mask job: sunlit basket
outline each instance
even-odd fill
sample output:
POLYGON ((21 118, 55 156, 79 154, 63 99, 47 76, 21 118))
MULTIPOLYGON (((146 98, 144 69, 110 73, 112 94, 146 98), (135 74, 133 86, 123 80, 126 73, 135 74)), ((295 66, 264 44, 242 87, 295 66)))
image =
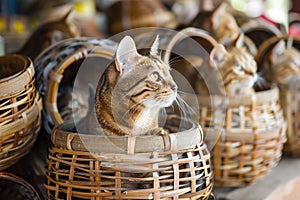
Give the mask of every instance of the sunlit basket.
MULTIPOLYGON (((44 107, 43 116, 43 126, 48 134, 51 134, 52 128, 56 125, 63 123, 63 121, 69 118, 71 114, 86 114, 80 107, 84 107, 84 105, 79 105, 76 113, 75 108, 76 106, 72 105, 74 110, 65 115, 62 115, 62 111, 64 107, 59 105, 58 96, 64 93, 63 88, 73 89, 75 79, 79 70, 86 70, 86 73, 90 75, 89 79, 77 84, 85 87, 83 92, 81 90, 81 96, 88 97, 88 85, 89 83, 96 86, 101 74, 106 68, 111 61, 117 47, 117 43, 106 39, 98 39, 82 37, 83 38, 74 38, 62 41, 51 46, 42 52, 35 61, 37 85, 38 85, 38 89, 43 98, 44 107), (89 62, 89 59, 98 62, 89 67, 85 65, 82 69, 83 62, 89 62), (91 80, 94 82, 87 82, 91 80)), ((65 97, 62 99, 70 98, 70 101, 74 101, 74 97, 71 93, 71 97, 65 97)))
POLYGON ((199 108, 200 112, 199 121, 205 132, 212 127, 224 129, 223 133, 219 136, 211 134, 207 136, 207 141, 211 145, 215 145, 212 154, 214 173, 214 184, 221 186, 244 186, 252 183, 258 179, 263 177, 275 167, 281 159, 284 142, 286 141, 286 124, 279 103, 279 92, 277 88, 254 93, 256 94, 248 96, 241 95, 225 97, 215 95, 211 96, 198 96, 199 108))
POLYGON ((8 55, 0 57, 0 170, 7 168, 15 163, 23 156, 27 154, 35 141, 41 124, 41 117, 42 103, 34 83, 34 73, 35 73, 33 65, 29 58, 19 55, 8 55))
MULTIPOLYGON (((300 88, 300 80, 293 79, 289 85, 285 86, 279 84, 280 94, 280 100, 282 109, 287 122, 287 141, 284 148, 285 153, 289 155, 296 156, 300 156, 300 120, 299 116, 300 110, 300 96, 299 92, 300 88)), ((264 67, 269 67, 262 64, 268 59, 271 49, 282 39, 285 41, 289 40, 287 36, 283 36, 281 37, 273 37, 265 41, 262 45, 257 56, 257 60, 258 64, 264 67)), ((293 41, 293 45, 296 49, 300 50, 300 38, 295 37, 293 41)))
POLYGON ((71 199, 75 198, 92 199, 195 199, 208 199, 211 194, 213 173, 212 173, 210 161, 210 154, 206 146, 203 142, 203 134, 199 125, 188 120, 178 129, 178 118, 169 117, 169 121, 166 127, 179 130, 178 132, 154 136, 123 137, 119 136, 113 136, 107 137, 99 135, 88 135, 78 134, 73 131, 75 125, 67 121, 54 129, 52 136, 53 146, 50 151, 46 173, 46 185, 47 195, 49 199, 71 199))

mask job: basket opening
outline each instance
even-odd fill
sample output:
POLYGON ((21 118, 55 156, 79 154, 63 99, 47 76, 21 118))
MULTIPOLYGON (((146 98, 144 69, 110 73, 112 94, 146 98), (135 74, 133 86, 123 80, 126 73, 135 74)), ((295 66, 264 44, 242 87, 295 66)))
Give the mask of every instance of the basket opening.
POLYGON ((6 56, 1 56, 0 59, 0 82, 8 80, 13 78, 17 76, 23 72, 26 68, 27 67, 26 64, 25 60, 20 56, 16 55, 10 55, 6 56))

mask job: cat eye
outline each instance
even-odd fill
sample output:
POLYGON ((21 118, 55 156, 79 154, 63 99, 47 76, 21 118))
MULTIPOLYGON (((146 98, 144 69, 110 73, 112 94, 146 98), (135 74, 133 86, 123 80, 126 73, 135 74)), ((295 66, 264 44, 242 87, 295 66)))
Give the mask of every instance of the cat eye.
POLYGON ((240 65, 236 65, 234 68, 234 69, 239 71, 243 70, 243 67, 240 65))
POLYGON ((160 80, 160 76, 158 72, 155 72, 150 75, 151 79, 153 79, 155 81, 159 81, 160 80))
POLYGON ((291 61, 292 65, 297 66, 299 65, 297 61, 292 61, 292 63, 291 61))

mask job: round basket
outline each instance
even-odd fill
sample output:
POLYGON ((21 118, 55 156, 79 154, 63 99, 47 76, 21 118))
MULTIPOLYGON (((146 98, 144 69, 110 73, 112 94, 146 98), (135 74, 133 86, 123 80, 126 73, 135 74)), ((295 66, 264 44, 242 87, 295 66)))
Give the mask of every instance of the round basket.
MULTIPOLYGON (((300 156, 300 120, 299 116, 300 110, 299 104, 300 100, 300 96, 299 92, 300 88, 300 80, 293 79, 288 86, 279 85, 280 93, 280 101, 283 112, 287 122, 287 141, 284 148, 285 153, 292 156, 300 156)), ((283 36, 281 37, 273 37, 265 41, 261 46, 259 50, 259 54, 257 56, 257 60, 259 64, 263 67, 270 67, 263 63, 268 60, 269 55, 272 48, 281 40, 287 41, 289 36, 283 36)), ((295 37, 292 44, 296 49, 300 50, 300 38, 295 37)))
POLYGON ((41 124, 41 108, 42 110, 41 100, 34 84, 34 68, 29 58, 19 55, 8 55, 0 57, 0 133, 0 171, 14 164, 23 156, 27 154, 35 141, 41 124))
POLYGON ((47 195, 49 199, 69 199, 74 198, 95 199, 99 198, 104 199, 195 199, 207 199, 211 195, 213 174, 212 173, 210 163, 210 154, 203 141, 203 134, 201 129, 198 124, 188 121, 178 129, 178 118, 169 116, 166 128, 177 129, 178 132, 154 136, 146 136, 130 137, 124 136, 109 137, 98 135, 84 135, 75 133, 71 131, 74 127, 74 124, 67 122, 55 128, 52 137, 53 146, 50 151, 46 173, 46 185, 47 195))
POLYGON ((207 140, 208 144, 215 145, 212 152, 214 173, 214 184, 221 186, 244 186, 252 183, 258 179, 266 175, 273 167, 277 165, 282 155, 283 145, 286 140, 286 125, 279 103, 279 91, 276 87, 269 90, 258 92, 251 96, 238 96, 224 97, 215 95, 211 96, 198 96, 200 114, 199 121, 205 132, 212 127, 224 129, 223 133, 219 136, 213 134, 207 135, 207 140))
POLYGON ((178 23, 177 22, 174 15, 163 6, 159 0, 154 0, 150 1, 144 0, 139 1, 117 1, 112 4, 107 10, 108 20, 108 28, 111 35, 113 35, 130 29, 142 27, 163 27, 172 29, 176 27, 178 23))
MULTIPOLYGON (((39 55, 35 61, 37 83, 39 92, 43 97, 45 110, 43 112, 43 126, 47 133, 50 135, 54 126, 63 123, 63 121, 77 114, 79 116, 84 115, 86 112, 80 109, 85 106, 77 102, 73 95, 73 91, 74 81, 77 75, 78 71, 81 67, 85 67, 86 73, 96 77, 87 77, 90 79, 95 81, 91 84, 95 86, 99 78, 99 74, 104 71, 113 57, 118 44, 110 40, 102 39, 103 40, 81 37, 83 38, 73 38, 59 42, 45 50, 39 55), (84 62, 92 62, 91 66, 83 65, 84 62), (65 103, 61 103, 64 101, 68 101, 65 103)), ((80 96, 84 93, 87 95, 89 80, 82 80, 81 85, 85 87, 80 96)))
POLYGON ((0 195, 1 199, 5 199, 24 200, 40 200, 40 197, 34 187, 24 180, 17 176, 6 172, 0 172, 0 195))

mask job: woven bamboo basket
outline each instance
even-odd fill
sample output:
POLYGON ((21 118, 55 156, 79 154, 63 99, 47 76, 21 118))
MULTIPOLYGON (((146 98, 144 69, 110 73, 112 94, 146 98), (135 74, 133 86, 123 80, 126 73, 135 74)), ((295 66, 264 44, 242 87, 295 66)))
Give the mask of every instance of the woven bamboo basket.
POLYGON ((41 108, 42 110, 41 100, 34 84, 34 68, 32 63, 29 58, 19 55, 7 55, 0 57, 0 131, 0 170, 7 168, 15 163, 23 156, 27 154, 35 141, 41 124, 41 108))
POLYGON ((41 199, 39 195, 32 185, 31 185, 27 182, 21 178, 13 174, 12 174, 5 172, 0 172, 0 189, 1 187, 0 193, 1 199, 5 199, 24 200, 39 200, 41 199))
POLYGON ((99 78, 98 75, 106 68, 113 57, 118 43, 105 39, 98 39, 83 37, 79 38, 75 38, 64 40, 49 47, 40 54, 35 61, 36 75, 38 89, 44 100, 43 122, 43 126, 47 133, 50 135, 54 126, 63 123, 64 120, 69 119, 72 114, 85 114, 85 111, 80 109, 85 105, 78 105, 77 113, 73 102, 74 98, 71 92, 70 97, 64 95, 59 101, 58 96, 66 93, 64 89, 73 91, 74 81, 78 74, 78 70, 83 70, 90 76, 81 79, 89 79, 77 84, 86 86, 80 96, 88 96, 88 84, 90 83, 96 87, 97 82, 99 78), (69 114, 64 116, 62 113, 66 106, 59 103, 64 100, 70 98, 70 109, 69 114), (88 62, 88 60, 92 60, 92 66, 88 66, 83 62, 88 62), (93 81, 92 83, 87 81, 93 81), (87 95, 81 95, 85 93, 87 95))
POLYGON ((203 134, 201 129, 198 124, 188 121, 179 129, 177 124, 178 119, 170 116, 166 128, 177 129, 177 132, 173 133, 154 136, 123 137, 119 136, 115 137, 111 136, 109 137, 98 135, 86 135, 78 134, 73 131, 74 125, 68 121, 55 128, 52 137, 53 146, 50 150, 48 161, 48 166, 46 172, 46 186, 47 194, 49 199, 71 199, 75 198, 90 199, 195 199, 208 199, 211 194, 213 176, 210 161, 210 154, 206 146, 203 142, 203 134))
MULTIPOLYGON (((299 93, 300 87, 299 79, 293 79, 289 85, 285 86, 279 84, 280 94, 280 101, 283 112, 287 122, 287 141, 284 148, 285 153, 292 156, 300 156, 300 131, 299 127, 300 121, 299 115, 300 109, 299 105, 300 101, 300 97, 299 93)), ((268 67, 263 64, 268 58, 271 50, 274 46, 278 42, 282 39, 286 41, 288 40, 288 36, 283 36, 279 37, 273 37, 267 40, 262 44, 257 56, 257 61, 260 66, 264 67, 268 67)), ((294 38, 293 42, 293 46, 299 50, 300 50, 300 38, 294 38)))
POLYGON ((260 178, 265 176, 271 169, 277 165, 281 158, 284 143, 286 140, 286 126, 279 102, 279 91, 276 87, 269 90, 258 92, 251 96, 238 96, 224 97, 215 95, 209 96, 198 96, 199 110, 200 110, 199 121, 205 132, 213 127, 224 129, 223 133, 219 136, 212 134, 207 135, 207 143, 211 145, 215 145, 212 152, 214 173, 214 185, 230 187, 235 185, 236 187, 248 185, 260 178))

